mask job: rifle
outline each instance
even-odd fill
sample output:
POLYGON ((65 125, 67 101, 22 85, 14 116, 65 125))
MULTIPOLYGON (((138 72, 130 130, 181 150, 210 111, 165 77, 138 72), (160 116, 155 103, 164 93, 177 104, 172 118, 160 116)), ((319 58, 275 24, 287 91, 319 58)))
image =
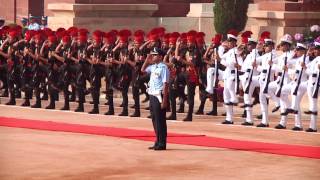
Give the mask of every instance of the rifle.
MULTIPOLYGON (((249 78, 247 84, 245 88, 245 94, 249 94, 249 92, 252 80, 254 68, 253 66, 251 70, 250 68, 249 78)), ((256 54, 257 54, 255 51, 255 55, 254 62, 256 62, 256 54)))
MULTIPOLYGON (((218 67, 218 62, 216 57, 215 59, 215 63, 214 76, 215 74, 214 80, 214 84, 213 82, 214 86, 214 89, 216 89, 218 85, 218 80, 219 82, 218 78, 219 72, 218 73, 219 68, 218 67)), ((217 55, 218 48, 217 46, 214 50, 214 54, 217 55)), ((215 92, 214 90, 213 92, 215 92)))
MULTIPOLYGON (((263 93, 267 94, 265 93, 268 93, 268 86, 270 82, 271 71, 272 65, 273 64, 269 65, 268 73, 265 85, 263 92, 263 93)), ((270 52, 271 56, 271 59, 270 59, 272 63, 272 52, 270 52)))
POLYGON ((315 86, 312 97, 316 99, 318 97, 318 93, 320 84, 320 72, 319 70, 316 81, 314 86, 315 86))
MULTIPOLYGON (((238 95, 240 93, 239 86, 239 80, 240 82, 239 78, 239 74, 237 66, 235 69, 236 81, 235 80, 236 94, 238 95)), ((234 49, 234 54, 236 63, 238 64, 237 56, 234 49)))
MULTIPOLYGON (((285 75, 285 70, 283 70, 281 75, 280 84, 277 89, 276 94, 277 97, 280 97, 281 95, 281 93, 284 81, 285 75)), ((285 67, 287 64, 287 51, 286 53, 284 65, 285 67)))
MULTIPOLYGON (((303 67, 302 67, 299 73, 298 81, 293 93, 293 95, 297 95, 298 90, 300 85, 303 72, 303 67)), ((304 54, 303 63, 305 63, 306 57, 306 53, 304 54)))

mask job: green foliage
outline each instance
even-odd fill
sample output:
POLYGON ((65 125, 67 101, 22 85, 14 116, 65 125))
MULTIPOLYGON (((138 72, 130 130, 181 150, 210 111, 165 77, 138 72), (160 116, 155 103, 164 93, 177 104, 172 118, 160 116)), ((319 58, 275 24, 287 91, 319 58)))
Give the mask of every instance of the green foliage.
POLYGON ((214 0, 215 5, 213 11, 214 9, 214 24, 215 28, 218 33, 225 34, 231 29, 235 29, 240 32, 241 31, 245 28, 248 17, 247 16, 247 12, 249 4, 249 0, 214 0))

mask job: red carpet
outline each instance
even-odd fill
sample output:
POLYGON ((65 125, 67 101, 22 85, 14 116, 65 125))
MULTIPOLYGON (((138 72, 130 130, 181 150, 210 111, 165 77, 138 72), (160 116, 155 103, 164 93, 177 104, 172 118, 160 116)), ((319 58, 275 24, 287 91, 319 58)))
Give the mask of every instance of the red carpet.
MULTIPOLYGON (((236 140, 212 137, 208 137, 203 135, 196 135, 178 134, 168 133, 168 143, 199 146, 210 147, 225 148, 239 150, 274 154, 301 157, 320 159, 320 147, 297 145, 282 144, 268 143, 248 141, 236 140)), ((154 141, 155 137, 153 132, 151 131, 138 130, 122 128, 105 127, 75 124, 63 123, 47 121, 31 120, 0 117, 0 126, 32 129, 52 131, 67 132, 88 134, 110 136, 115 137, 132 139, 148 141, 154 141)))

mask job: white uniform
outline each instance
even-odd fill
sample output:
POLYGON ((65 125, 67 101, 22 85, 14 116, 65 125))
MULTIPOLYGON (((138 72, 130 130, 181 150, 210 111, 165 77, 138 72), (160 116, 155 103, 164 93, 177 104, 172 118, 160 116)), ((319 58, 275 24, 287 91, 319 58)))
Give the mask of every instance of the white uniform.
POLYGON ((291 104, 290 100, 289 99, 289 95, 291 91, 292 83, 291 85, 291 80, 289 77, 289 71, 291 71, 291 69, 294 69, 295 61, 293 58, 294 54, 294 52, 290 51, 286 52, 283 52, 279 57, 278 55, 277 62, 279 62, 275 65, 275 69, 277 74, 278 75, 276 80, 275 81, 270 83, 271 89, 272 92, 276 95, 280 88, 281 78, 282 78, 283 68, 285 65, 285 60, 287 57, 287 63, 288 69, 285 73, 283 81, 283 85, 281 89, 280 100, 280 111, 282 115, 281 116, 280 124, 282 125, 286 123, 287 119, 287 115, 285 113, 288 108, 290 108, 291 104))
MULTIPOLYGON (((320 63, 320 56, 317 56, 314 60, 307 65, 307 69, 306 71, 309 76, 307 84, 307 91, 309 102, 309 109, 312 113, 311 115, 311 119, 309 128, 314 129, 312 130, 317 130, 317 116, 318 112, 317 105, 317 100, 318 96, 315 98, 313 98, 313 94, 316 86, 317 85, 316 81, 319 75, 319 70, 318 66, 320 63)), ((320 86, 319 83, 318 86, 320 86)))
POLYGON ((276 71, 274 64, 278 63, 277 62, 276 55, 275 51, 272 51, 263 55, 256 59, 262 63, 257 67, 257 71, 260 72, 259 79, 260 90, 259 95, 260 104, 262 116, 262 120, 261 123, 265 125, 269 125, 268 112, 268 105, 267 98, 270 98, 276 103, 277 107, 280 103, 279 104, 279 99, 274 95, 275 87, 270 86, 271 83, 268 84, 268 92, 264 94, 264 89, 266 85, 267 80, 269 71, 269 66, 270 68, 269 62, 271 59, 271 55, 273 64, 271 67, 270 79, 269 83, 270 82, 274 81, 275 69, 276 71))
MULTIPOLYGON (((290 69, 288 73, 294 77, 294 81, 290 81, 292 82, 286 86, 291 86, 291 92, 292 98, 291 109, 295 111, 294 113, 295 115, 295 127, 302 128, 301 117, 301 112, 300 103, 303 96, 307 89, 307 77, 306 68, 305 70, 304 68, 302 72, 300 71, 302 70, 301 63, 303 62, 304 58, 304 56, 303 56, 293 59, 296 63, 295 64, 295 69, 290 69), (303 74, 301 74, 301 80, 299 86, 297 90, 297 94, 295 95, 294 96, 294 92, 297 86, 300 72, 303 74)), ((286 123, 286 118, 285 121, 281 121, 280 124, 285 127, 287 122, 286 123)), ((309 57, 307 56, 305 60, 305 64, 308 64, 309 62, 309 57)))
MULTIPOLYGON (((253 123, 252 112, 252 106, 253 108, 252 101, 252 95, 255 88, 259 86, 259 80, 258 75, 259 73, 256 68, 254 70, 253 68, 252 78, 248 93, 244 93, 244 101, 246 113, 246 117, 245 121, 249 123, 253 123)), ((259 60, 258 59, 260 56, 257 49, 253 49, 251 53, 247 55, 247 56, 245 60, 242 65, 242 70, 244 73, 240 78, 243 89, 245 91, 248 85, 250 77, 250 73, 253 67, 252 65, 255 60, 256 62, 256 64, 260 64, 259 60)))
MULTIPOLYGON (((207 82, 206 91, 211 94, 213 94, 215 83, 215 77, 216 79, 215 70, 215 64, 214 67, 211 67, 207 69, 207 82)), ((217 52, 220 58, 221 57, 222 57, 224 53, 225 49, 221 44, 218 48, 218 52, 217 52)), ((218 69, 218 80, 223 80, 222 74, 223 76, 223 71, 222 71, 218 69)))
POLYGON ((236 60, 235 56, 237 57, 237 61, 240 66, 242 65, 243 61, 242 57, 238 54, 237 48, 236 47, 231 49, 221 57, 221 64, 222 64, 227 67, 226 68, 223 74, 224 85, 224 89, 223 94, 226 111, 226 121, 233 122, 232 118, 233 114, 233 105, 238 103, 238 99, 236 93, 236 79, 235 68, 236 60))

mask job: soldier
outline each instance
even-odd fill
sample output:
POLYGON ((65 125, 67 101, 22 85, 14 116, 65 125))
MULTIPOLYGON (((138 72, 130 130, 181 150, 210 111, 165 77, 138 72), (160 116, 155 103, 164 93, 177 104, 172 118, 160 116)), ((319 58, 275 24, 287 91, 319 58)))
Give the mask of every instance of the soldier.
POLYGON ((130 56, 128 48, 129 38, 131 36, 131 32, 128 30, 124 29, 119 32, 119 44, 115 47, 114 51, 116 59, 116 60, 112 62, 118 65, 118 69, 120 73, 119 76, 119 82, 118 87, 121 91, 123 100, 123 109, 119 116, 128 116, 128 91, 132 77, 132 74, 131 69, 129 65, 129 61, 133 61, 132 53, 130 56))
POLYGON ((106 79, 105 77, 106 83, 106 98, 108 102, 106 103, 109 107, 108 111, 104 114, 107 115, 114 115, 114 111, 113 94, 113 90, 114 84, 116 81, 116 73, 117 69, 116 68, 116 64, 113 64, 112 62, 114 58, 115 58, 113 49, 115 48, 116 37, 118 33, 117 31, 113 30, 105 34, 104 52, 106 55, 105 63, 106 69, 105 73, 106 79))
MULTIPOLYGON (((270 39, 270 32, 264 32, 262 33, 259 40, 264 42, 264 48, 265 54, 261 56, 257 59, 257 62, 261 62, 257 67, 258 72, 260 72, 259 79, 260 93, 260 100, 259 98, 262 115, 262 119, 261 123, 256 126, 258 127, 269 127, 268 108, 268 98, 271 98, 276 104, 279 104, 279 100, 270 89, 276 89, 273 87, 269 87, 270 81, 271 83, 274 79, 275 71, 275 67, 272 65, 277 63, 276 55, 274 49, 274 43, 272 39, 270 39)), ((274 108, 273 111, 275 111, 274 108)), ((275 106, 278 107, 277 105, 275 106)))
MULTIPOLYGON (((189 31, 187 34, 187 49, 183 56, 177 56, 178 61, 181 61, 186 67, 186 71, 184 74, 184 78, 187 83, 187 89, 188 93, 187 99, 189 107, 187 117, 182 121, 192 121, 192 116, 194 107, 194 103, 195 89, 197 85, 199 82, 199 75, 198 77, 199 72, 199 68, 201 60, 201 57, 200 52, 196 45, 196 31, 189 31)), ((175 54, 180 54, 178 49, 178 52, 175 54)), ((178 46, 179 48, 179 43, 178 46)))
POLYGON ((9 38, 7 36, 9 27, 7 26, 3 26, 0 30, 0 81, 1 81, 3 85, 2 85, 1 89, 3 89, 3 93, 0 96, 1 97, 7 97, 9 96, 8 85, 8 67, 6 55, 2 55, 5 54, 8 52, 9 45, 8 40, 9 42, 9 38))
POLYGON ((22 86, 21 90, 25 92, 25 100, 22 104, 21 106, 30 106, 30 99, 32 99, 33 81, 33 69, 32 67, 34 63, 33 58, 30 56, 29 51, 31 51, 35 49, 35 45, 31 40, 34 35, 35 32, 31 30, 27 30, 29 31, 26 31, 24 40, 20 41, 16 43, 17 46, 24 47, 23 55, 22 60, 23 60, 22 65, 22 75, 21 73, 22 86))
POLYGON ((220 62, 218 62, 219 57, 222 57, 226 50, 221 44, 222 36, 221 34, 217 34, 212 38, 212 42, 211 44, 207 49, 204 55, 205 61, 208 66, 209 66, 207 70, 207 81, 206 90, 207 96, 211 97, 212 99, 212 110, 206 114, 208 115, 212 115, 216 116, 217 114, 217 100, 218 102, 217 95, 217 91, 218 85, 220 80, 222 80, 222 74, 224 69, 221 69, 220 62))
POLYGON ((101 51, 102 45, 103 32, 97 30, 93 32, 93 41, 92 45, 88 48, 89 63, 91 64, 90 73, 90 80, 91 86, 90 88, 92 96, 94 108, 88 113, 91 114, 99 114, 99 100, 100 96, 101 80, 105 72, 103 59, 103 52, 101 51))
POLYGON ((139 90, 141 86, 140 82, 140 78, 142 74, 141 69, 144 62, 144 59, 141 51, 140 48, 144 40, 144 32, 141 30, 136 30, 134 34, 134 42, 133 47, 129 49, 129 54, 134 57, 134 61, 127 61, 130 66, 131 66, 133 70, 132 83, 132 93, 134 101, 134 107, 135 111, 134 112, 130 117, 140 117, 140 97, 139 90))
POLYGON ((70 69, 71 61, 70 57, 72 45, 71 47, 71 37, 65 32, 62 38, 62 42, 58 45, 55 51, 56 52, 52 54, 57 60, 63 63, 59 71, 60 76, 59 89, 61 89, 63 91, 64 97, 64 106, 60 109, 63 110, 70 110, 69 101, 69 92, 68 88, 71 83, 70 81, 71 77, 70 69))
MULTIPOLYGON (((59 98, 59 93, 60 89, 59 84, 60 78, 60 74, 63 64, 63 62, 58 60, 59 59, 55 58, 54 53, 56 49, 58 44, 58 40, 55 34, 49 35, 48 40, 48 41, 45 42, 43 47, 40 53, 42 61, 47 63, 48 67, 48 85, 49 101, 49 105, 45 108, 48 109, 55 109, 55 103, 59 98)), ((61 32, 57 31, 57 35, 61 32)))
MULTIPOLYGON (((292 60, 293 61, 295 61, 295 68, 288 71, 288 75, 292 75, 296 78, 295 79, 289 83, 285 85, 282 93, 287 93, 288 95, 291 91, 292 99, 291 107, 288 107, 288 113, 292 113, 295 114, 295 127, 291 130, 300 131, 302 130, 301 116, 301 112, 300 103, 303 96, 307 89, 307 81, 306 64, 307 66, 309 62, 309 58, 307 55, 307 48, 304 44, 298 43, 297 44, 295 54, 292 60)), ((280 122, 282 123, 275 127, 286 127, 286 122, 280 122)))
POLYGON ((36 101, 34 105, 30 106, 33 108, 41 108, 41 96, 40 98, 41 92, 41 86, 40 88, 41 82, 44 82, 46 77, 47 71, 45 66, 40 60, 39 62, 40 51, 42 47, 44 36, 42 33, 42 31, 38 31, 34 37, 35 41, 35 45, 28 53, 32 58, 34 62, 33 65, 33 75, 32 79, 33 83, 33 88, 35 92, 36 101))
POLYGON ((196 43, 200 53, 199 73, 199 91, 200 91, 199 95, 200 101, 200 105, 196 113, 194 113, 200 115, 204 114, 204 108, 207 97, 207 95, 206 90, 205 92, 207 82, 206 81, 207 65, 204 60, 204 56, 206 51, 206 47, 204 39, 205 35, 206 34, 202 32, 198 32, 196 35, 196 43))
MULTIPOLYGON (((272 93, 276 95, 276 97, 280 99, 280 104, 281 116, 280 125, 275 127, 278 129, 282 129, 286 123, 287 122, 288 108, 290 108, 290 101, 288 97, 290 93, 291 89, 291 87, 289 75, 288 71, 290 70, 295 63, 296 62, 292 59, 294 55, 294 52, 290 50, 290 49, 292 42, 292 38, 290 35, 286 34, 281 38, 281 42, 280 47, 283 53, 277 58, 277 65, 275 65, 275 69, 278 75, 276 80, 273 82, 271 82, 269 87, 272 93)), ((279 105, 278 107, 274 107, 279 110, 279 105)))
POLYGON ((77 53, 74 58, 73 56, 70 57, 75 63, 74 67, 76 68, 76 73, 75 86, 78 97, 78 106, 75 110, 75 112, 84 112, 84 107, 86 88, 86 81, 89 80, 89 66, 87 54, 88 40, 88 30, 86 29, 79 29, 79 35, 77 39, 77 43, 76 47, 77 53))
POLYGON ((234 30, 230 30, 227 35, 228 39, 228 45, 229 49, 227 53, 224 54, 221 58, 221 64, 225 66, 226 68, 224 71, 223 77, 224 81, 224 89, 223 94, 226 111, 226 120, 221 123, 223 124, 233 124, 233 106, 235 106, 238 104, 238 100, 237 96, 239 92, 239 71, 241 67, 243 60, 241 56, 240 55, 241 53, 237 47, 237 37, 238 33, 234 30))
POLYGON ((307 86, 307 91, 309 102, 309 111, 306 113, 311 115, 311 117, 309 128, 305 131, 308 132, 317 132, 317 120, 318 110, 317 105, 319 92, 320 82, 320 35, 314 42, 315 50, 314 48, 315 59, 311 60, 313 61, 307 65, 307 73, 309 76, 307 86))
POLYGON ((180 35, 178 32, 174 32, 170 34, 169 39, 169 49, 168 49, 163 61, 167 66, 169 70, 170 74, 169 79, 169 99, 171 107, 171 115, 168 115, 170 116, 165 119, 169 120, 176 120, 176 99, 178 96, 178 82, 177 75, 181 69, 181 62, 177 61, 176 57, 175 56, 176 42, 180 35))
POLYGON ((242 85, 244 93, 245 122, 241 124, 247 126, 252 126, 253 124, 252 110, 253 104, 252 96, 254 92, 254 89, 259 86, 258 74, 259 74, 257 70, 257 65, 261 63, 256 61, 260 56, 259 52, 260 52, 263 47, 260 43, 258 47, 257 48, 257 41, 256 41, 250 37, 246 37, 248 38, 247 49, 250 53, 247 55, 245 60, 242 66, 242 70, 244 73, 240 78, 242 85))
POLYGON ((13 44, 18 41, 19 33, 20 32, 15 29, 10 29, 8 33, 8 41, 4 42, 2 45, 0 53, 3 57, 7 59, 8 75, 8 85, 10 101, 5 104, 8 105, 16 105, 16 91, 19 86, 20 80, 20 66, 19 68, 20 59, 17 55, 17 50, 18 49, 13 46, 13 44))

